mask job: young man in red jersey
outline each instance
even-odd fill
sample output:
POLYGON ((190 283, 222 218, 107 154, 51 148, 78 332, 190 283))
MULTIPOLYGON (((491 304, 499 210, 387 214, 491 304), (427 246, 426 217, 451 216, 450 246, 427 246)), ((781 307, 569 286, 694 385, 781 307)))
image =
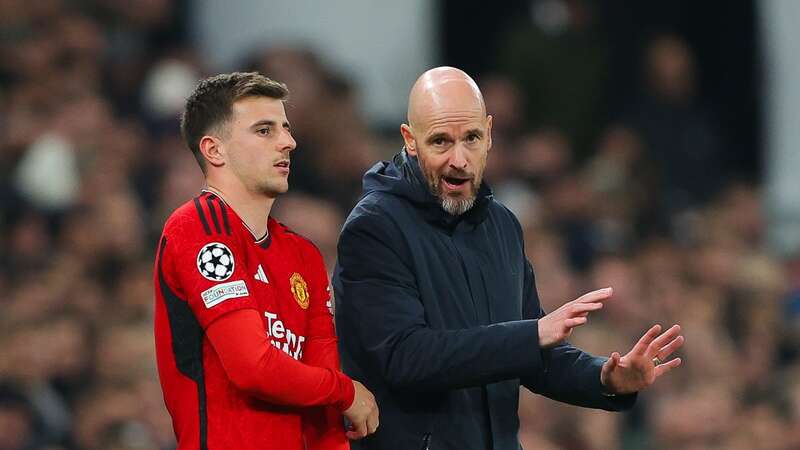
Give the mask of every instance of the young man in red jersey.
POLYGON ((167 219, 158 249, 155 270, 155 332, 158 368, 166 405, 171 415, 179 450, 258 449, 348 449, 347 438, 358 439, 374 432, 378 426, 378 412, 373 395, 360 383, 340 372, 326 271, 320 254, 314 245, 268 216, 277 195, 287 192, 291 153, 296 147, 285 112, 286 86, 254 72, 216 75, 201 82, 186 103, 181 126, 183 135, 206 177, 207 189, 180 207, 167 219), (353 424, 349 431, 344 430, 342 414, 353 424))

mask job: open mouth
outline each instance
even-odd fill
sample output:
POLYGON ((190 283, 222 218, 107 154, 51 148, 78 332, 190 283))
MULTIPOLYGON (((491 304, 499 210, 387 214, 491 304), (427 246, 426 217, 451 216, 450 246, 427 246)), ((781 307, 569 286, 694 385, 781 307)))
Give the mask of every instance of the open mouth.
POLYGON ((442 179, 446 184, 450 186, 457 187, 462 185, 469 181, 470 181, 471 178, 467 178, 447 177, 442 177, 442 179))
POLYGON ((275 167, 285 168, 289 168, 290 166, 290 161, 288 160, 284 160, 277 162, 275 165, 275 167))

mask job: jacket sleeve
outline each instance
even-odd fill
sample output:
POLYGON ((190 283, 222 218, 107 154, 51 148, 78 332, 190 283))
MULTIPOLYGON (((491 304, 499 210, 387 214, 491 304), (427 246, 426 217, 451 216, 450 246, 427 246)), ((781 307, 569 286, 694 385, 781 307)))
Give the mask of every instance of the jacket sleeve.
MULTIPOLYGON (((635 403, 636 394, 609 396, 603 394, 603 387, 600 381, 600 370, 607 358, 595 357, 567 343, 563 343, 552 348, 541 350, 543 369, 523 378, 521 382, 527 389, 555 400, 579 406, 616 411, 628 409, 635 403)), ((538 319, 545 315, 540 305, 536 289, 534 273, 531 264, 525 260, 525 276, 523 317, 527 319, 538 319)))
POLYGON ((536 319, 500 323, 463 329, 432 329, 426 321, 425 310, 417 288, 412 264, 400 236, 395 224, 378 215, 360 215, 347 223, 340 237, 338 249, 338 268, 335 280, 339 321, 348 325, 348 330, 355 330, 354 335, 340 334, 340 339, 357 339, 368 361, 359 361, 359 365, 374 367, 391 388, 419 391, 434 391, 476 386, 535 373, 542 367, 538 349, 538 329, 536 319))

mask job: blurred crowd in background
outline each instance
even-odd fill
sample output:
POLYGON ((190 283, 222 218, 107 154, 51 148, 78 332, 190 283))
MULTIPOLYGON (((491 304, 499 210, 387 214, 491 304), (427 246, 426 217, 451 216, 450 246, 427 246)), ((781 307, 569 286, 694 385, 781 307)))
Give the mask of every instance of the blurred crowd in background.
MULTIPOLYGON (((638 76, 644 89, 613 101, 618 110, 596 117, 602 72, 582 40, 558 39, 546 23, 533 21, 509 34, 495 67, 475 75, 495 122, 486 178, 496 196, 517 214, 525 230, 527 255, 534 265, 542 305, 549 311, 591 289, 613 285, 614 298, 573 335, 572 342, 598 355, 627 350, 651 323, 681 324, 688 342, 680 352, 685 364, 642 395, 632 413, 614 414, 570 407, 522 392, 520 438, 526 449, 800 449, 800 263, 772 258, 764 250, 765 219, 758 182, 725 173, 725 130, 699 99, 694 50, 677 34, 655 35, 646 43, 638 76), (555 45, 581 56, 568 61, 551 54, 555 45)), ((212 73, 188 41, 175 2, 164 0, 131 1, 1 0, 0 5, 0 297, 0 450, 163 450, 175 448, 155 369, 152 329, 154 251, 165 217, 203 188, 202 174, 179 136, 178 115, 185 98, 199 79, 212 73)), ((359 85, 328 67, 308 48, 266 47, 242 61, 241 70, 256 70, 288 84, 292 94, 287 109, 299 147, 292 155, 291 192, 278 200, 272 215, 318 244, 330 269, 336 261, 336 242, 343 220, 359 196, 361 175, 368 167, 400 150, 399 124, 387 132, 371 127, 358 108, 359 85)))

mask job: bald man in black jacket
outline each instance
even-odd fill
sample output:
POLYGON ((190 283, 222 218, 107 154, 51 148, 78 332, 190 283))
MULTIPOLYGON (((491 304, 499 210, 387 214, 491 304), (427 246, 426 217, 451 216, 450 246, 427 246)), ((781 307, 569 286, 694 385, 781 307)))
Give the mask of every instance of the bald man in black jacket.
POLYGON ((576 405, 615 411, 632 407, 638 392, 681 363, 679 359, 666 360, 684 342, 677 325, 662 333, 659 325, 652 327, 624 357, 615 352, 608 358, 594 357, 566 343, 565 339, 612 295, 611 287, 591 292, 546 315, 539 305, 532 266, 525 257, 521 227, 512 213, 495 199, 482 177, 491 143, 491 123, 478 87, 468 75, 457 69, 445 67, 426 71, 413 86, 409 100, 408 124, 400 126, 406 147, 389 162, 380 162, 364 176, 364 195, 349 216, 340 237, 334 281, 337 331, 344 370, 372 390, 381 409, 381 426, 375 434, 353 445, 357 448, 418 450, 518 449, 518 398, 520 385, 551 398, 576 405))

